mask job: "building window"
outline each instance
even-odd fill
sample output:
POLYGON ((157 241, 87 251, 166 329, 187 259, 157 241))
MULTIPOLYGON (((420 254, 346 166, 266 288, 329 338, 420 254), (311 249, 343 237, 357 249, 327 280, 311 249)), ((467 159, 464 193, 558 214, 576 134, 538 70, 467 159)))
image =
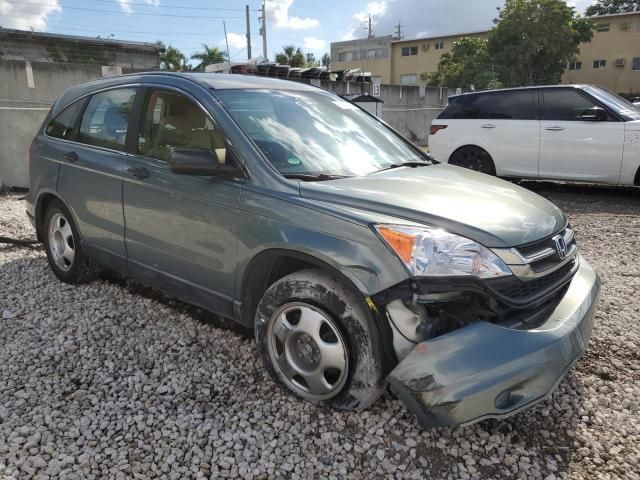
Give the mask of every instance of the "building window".
POLYGON ((606 32, 610 31, 610 24, 608 23, 600 23, 596 25, 596 30, 599 32, 606 32))
POLYGON ((602 69, 606 68, 606 60, 602 59, 598 59, 600 60, 594 60, 593 63, 593 68, 596 69, 602 69))
POLYGON ((400 76, 400 84, 403 85, 413 85, 417 84, 417 74, 403 74, 401 75, 400 76))
POLYGON ((568 69, 571 70, 580 70, 582 65, 582 62, 578 61, 574 61, 576 62, 569 62, 568 69))
POLYGON ((635 71, 640 71, 640 57, 634 57, 632 61, 632 70, 635 71))
POLYGON ((435 48, 436 50, 440 50, 444 49, 444 42, 440 41, 442 42, 436 42, 435 44, 435 48))
POLYGON ((403 56, 413 56, 418 55, 418 47, 416 46, 412 46, 408 47, 402 47, 401 54, 403 56))
POLYGON ((373 59, 382 58, 383 56, 383 49, 381 48, 375 48, 371 49, 367 49, 367 58, 369 59, 373 59))
POLYGON ((338 61, 341 62, 346 62, 353 61, 354 57, 353 52, 340 52, 342 53, 338 53, 338 61))

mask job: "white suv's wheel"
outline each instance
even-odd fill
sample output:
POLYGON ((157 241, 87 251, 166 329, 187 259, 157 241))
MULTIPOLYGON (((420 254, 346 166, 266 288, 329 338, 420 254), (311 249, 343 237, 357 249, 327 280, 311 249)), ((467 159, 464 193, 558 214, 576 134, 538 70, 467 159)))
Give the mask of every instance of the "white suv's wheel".
POLYGON ((490 175, 495 176, 496 172, 494 163, 490 155, 484 149, 474 146, 467 146, 459 149, 453 153, 448 163, 454 165, 473 170, 490 175))

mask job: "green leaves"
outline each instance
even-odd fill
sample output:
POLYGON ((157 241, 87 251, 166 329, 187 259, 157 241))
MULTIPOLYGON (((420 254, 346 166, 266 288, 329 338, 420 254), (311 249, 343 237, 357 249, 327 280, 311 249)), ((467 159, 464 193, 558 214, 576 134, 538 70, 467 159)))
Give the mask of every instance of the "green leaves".
POLYGON ((306 58, 302 50, 291 45, 283 46, 283 49, 281 53, 276 54, 275 61, 280 64, 287 65, 300 68, 306 66, 306 58))
POLYGON ((632 12, 640 11, 640 0, 599 0, 593 5, 589 6, 586 10, 586 16, 592 16, 632 12))
POLYGON ((205 44, 202 44, 203 50, 192 55, 191 55, 190 59, 198 60, 201 62, 192 70, 199 71, 204 71, 206 66, 208 65, 226 62, 227 60, 227 55, 216 47, 210 47, 205 44))

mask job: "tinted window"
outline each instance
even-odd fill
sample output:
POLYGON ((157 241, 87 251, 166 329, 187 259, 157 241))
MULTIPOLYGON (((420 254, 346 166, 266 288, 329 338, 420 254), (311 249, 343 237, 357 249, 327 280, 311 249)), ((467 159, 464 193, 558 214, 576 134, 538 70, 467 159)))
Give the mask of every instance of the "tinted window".
POLYGON ((482 106, 487 99, 487 95, 464 95, 454 98, 451 102, 439 116, 440 119, 474 119, 479 117, 481 112, 482 106))
POLYGON ((596 107, 597 105, 576 91, 568 89, 547 91, 543 92, 544 106, 542 118, 545 120, 570 121, 581 121, 581 116, 584 110, 590 109, 596 107))
POLYGON ((56 115, 46 128, 46 134, 52 137, 64 139, 72 139, 74 135, 74 127, 82 102, 80 101, 72 104, 56 115))
POLYGON ((136 93, 135 89, 127 88, 107 91, 93 95, 86 108, 81 123, 79 135, 79 142, 119 150, 125 150, 126 136, 131 112, 136 93))
POLYGON ((526 120, 532 120, 537 118, 536 109, 536 93, 529 91, 517 92, 500 93, 489 95, 487 100, 483 107, 483 112, 480 118, 495 119, 526 120))
POLYGON ((186 97, 175 93, 157 90, 151 92, 147 101, 137 146, 138 154, 166 161, 172 148, 194 148, 212 151, 216 156, 220 164, 224 164, 226 159, 226 145, 223 137, 215 128, 212 122, 202 109, 186 97))

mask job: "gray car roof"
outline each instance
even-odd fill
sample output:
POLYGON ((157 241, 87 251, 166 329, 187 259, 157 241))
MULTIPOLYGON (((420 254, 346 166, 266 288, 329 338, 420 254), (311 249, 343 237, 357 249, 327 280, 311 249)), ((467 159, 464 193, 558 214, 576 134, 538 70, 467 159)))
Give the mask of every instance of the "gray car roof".
POLYGON ((146 82, 163 83, 174 85, 176 80, 187 80, 208 89, 226 90, 231 89, 256 89, 310 91, 320 91, 317 87, 298 82, 273 78, 234 74, 202 73, 149 72, 144 72, 99 79, 78 84, 67 89, 58 99, 53 109, 54 114, 70 103, 81 97, 101 89, 132 83, 142 83, 146 82))

